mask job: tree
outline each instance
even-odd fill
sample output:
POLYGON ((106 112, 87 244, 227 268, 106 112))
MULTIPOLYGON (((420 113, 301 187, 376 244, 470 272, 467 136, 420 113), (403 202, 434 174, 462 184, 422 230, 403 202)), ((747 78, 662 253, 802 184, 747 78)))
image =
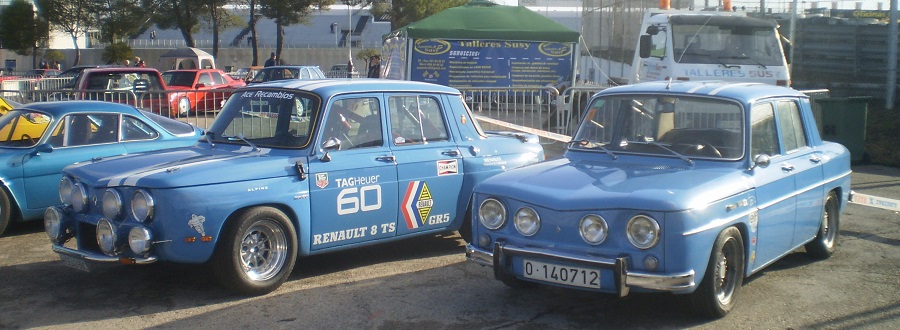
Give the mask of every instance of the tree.
POLYGON ((108 64, 119 64, 133 57, 133 51, 129 45, 125 43, 121 42, 115 42, 106 47, 102 55, 102 60, 108 64))
POLYGON ((230 11, 224 9, 224 6, 231 2, 230 0, 204 0, 203 5, 207 13, 207 16, 203 18, 203 22, 207 24, 210 30, 213 34, 213 57, 218 57, 219 39, 219 31, 222 29, 235 26, 239 26, 243 23, 240 18, 234 15, 230 14, 230 11))
POLYGON ((159 11, 155 14, 153 19, 160 28, 165 29, 177 28, 181 33, 185 41, 186 47, 196 47, 192 34, 196 29, 199 29, 200 17, 206 14, 206 8, 204 5, 204 0, 157 0, 160 6, 159 11))
POLYGON ((9 49, 20 55, 34 55, 42 40, 45 40, 48 30, 46 22, 36 17, 32 5, 22 0, 15 0, 8 6, 4 7, 0 13, 0 43, 4 48, 9 49))
POLYGON ((138 34, 148 26, 152 24, 151 19, 152 15, 159 6, 158 2, 146 0, 97 0, 104 4, 96 7, 101 41, 109 43, 118 42, 129 36, 138 34))
POLYGON ((470 0, 393 0, 391 12, 391 29, 394 30, 405 26, 435 14, 449 8, 456 7, 468 3, 470 0))
POLYGON ((96 15, 98 2, 89 0, 35 0, 35 5, 38 9, 39 15, 45 19, 50 25, 52 29, 61 31, 67 34, 71 37, 75 50, 75 57, 73 66, 79 64, 81 54, 77 39, 85 35, 87 30, 97 26, 97 19, 96 15))
POLYGON ((260 7, 259 11, 263 16, 274 20, 276 24, 276 54, 280 59, 283 46, 284 28, 287 26, 300 23, 308 23, 308 17, 313 7, 320 9, 327 9, 330 5, 334 3, 334 0, 258 0, 260 7))

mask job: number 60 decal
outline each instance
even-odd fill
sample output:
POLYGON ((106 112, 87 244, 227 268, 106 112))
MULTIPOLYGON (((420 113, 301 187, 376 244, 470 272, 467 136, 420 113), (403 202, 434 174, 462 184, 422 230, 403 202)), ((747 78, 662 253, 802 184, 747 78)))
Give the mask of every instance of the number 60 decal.
MULTIPOLYGON (((355 187, 342 190, 337 197, 337 213, 340 215, 346 215, 356 213, 362 211, 370 211, 380 209, 382 204, 381 195, 381 189, 380 185, 373 185, 357 188, 355 187), (375 201, 367 200, 367 194, 370 190, 374 192, 375 201)), ((369 198, 373 197, 369 193, 369 198)))

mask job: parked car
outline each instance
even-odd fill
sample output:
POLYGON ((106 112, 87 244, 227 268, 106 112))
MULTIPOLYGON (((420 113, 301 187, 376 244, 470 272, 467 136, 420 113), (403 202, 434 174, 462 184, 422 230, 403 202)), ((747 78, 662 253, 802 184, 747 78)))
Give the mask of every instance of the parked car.
POLYGON ((365 79, 357 80, 292 80, 245 87, 237 91, 223 108, 201 142, 191 148, 134 155, 113 160, 77 164, 67 168, 59 190, 65 204, 47 209, 45 225, 54 249, 68 265, 87 270, 93 262, 129 262, 139 264, 161 261, 184 263, 209 263, 217 277, 226 287, 245 294, 263 294, 275 289, 288 278, 298 255, 306 256, 412 237, 462 229, 465 238, 471 226, 464 226, 472 187, 486 177, 543 159, 543 150, 535 135, 482 131, 456 89, 427 83, 365 79), (82 199, 102 201, 101 205, 85 207, 82 199), (70 240, 100 244, 65 245, 70 240))
MULTIPOLYGON (((326 75, 329 78, 348 78, 348 64, 336 64, 331 67, 326 75)), ((354 68, 351 74, 352 78, 360 78, 360 73, 354 68)))
POLYGON ((251 79, 246 82, 249 85, 265 82, 289 79, 326 79, 324 73, 316 66, 276 65, 262 68, 251 79))
POLYGON ((0 117, 0 155, 7 166, 0 168, 0 182, 4 183, 0 194, 0 234, 2 234, 11 222, 36 220, 40 218, 47 207, 59 203, 59 198, 51 192, 59 185, 63 167, 77 161, 96 160, 111 156, 150 150, 192 145, 200 136, 201 130, 191 125, 135 109, 131 106, 97 101, 67 101, 61 102, 30 103, 19 107, 0 117))
POLYGON ((223 71, 218 69, 185 69, 181 70, 172 70, 164 72, 162 76, 168 90, 198 91, 181 93, 177 102, 180 113, 185 113, 216 110, 220 109, 224 103, 236 88, 247 85, 241 80, 234 80, 223 71))
POLYGON ((60 70, 52 69, 33 69, 25 72, 20 76, 23 78, 42 78, 53 77, 58 75, 62 72, 60 70))
POLYGON ((563 158, 499 174, 475 187, 473 203, 473 242, 467 246, 467 259, 493 268, 495 277, 510 287, 528 287, 538 283, 626 296, 630 291, 687 294, 698 314, 721 318, 736 306, 743 280, 800 247, 816 260, 830 257, 837 247, 839 220, 850 193, 850 156, 845 146, 821 140, 806 95, 788 88, 759 84, 712 82, 653 82, 605 89, 590 99, 578 129, 563 158))
POLYGON ((168 88, 160 72, 156 68, 138 67, 105 67, 101 68, 89 68, 82 71, 75 79, 70 92, 51 92, 46 99, 53 100, 97 100, 128 104, 145 109, 154 113, 172 117, 184 116, 188 114, 188 107, 184 99, 186 94, 179 89, 173 90, 168 88))
POLYGON ((4 115, 8 112, 14 109, 23 106, 20 103, 8 100, 0 96, 0 116, 4 115))
POLYGON ((233 72, 229 73, 229 76, 236 80, 248 81, 248 80, 252 79, 256 72, 263 68, 263 66, 250 66, 252 67, 241 68, 233 72))

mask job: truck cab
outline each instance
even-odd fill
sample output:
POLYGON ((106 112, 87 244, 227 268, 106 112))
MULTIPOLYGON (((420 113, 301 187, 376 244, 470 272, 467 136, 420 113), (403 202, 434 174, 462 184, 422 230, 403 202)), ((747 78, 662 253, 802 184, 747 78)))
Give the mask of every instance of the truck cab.
POLYGON ((743 13, 731 12, 682 11, 657 9, 648 11, 644 17, 632 66, 632 75, 630 83, 671 79, 683 81, 708 80, 719 80, 741 82, 757 82, 781 86, 790 86, 790 79, 788 66, 775 21, 749 17, 743 13))

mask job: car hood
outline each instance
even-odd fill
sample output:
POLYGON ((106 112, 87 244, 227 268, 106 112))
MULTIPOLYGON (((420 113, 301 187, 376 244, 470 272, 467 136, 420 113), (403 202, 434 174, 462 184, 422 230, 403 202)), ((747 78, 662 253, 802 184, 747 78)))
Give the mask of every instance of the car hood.
POLYGON ((65 171, 79 180, 93 186, 132 186, 150 188, 171 188, 281 177, 294 174, 292 160, 285 156, 273 156, 270 149, 255 150, 249 147, 235 148, 195 146, 114 157, 99 161, 78 163, 68 166, 65 171))
POLYGON ((166 90, 186 91, 194 90, 193 88, 186 86, 175 86, 167 85, 166 90))
POLYGON ((572 161, 565 159, 541 163, 502 173, 487 179, 475 188, 477 193, 507 197, 562 211, 610 209, 637 209, 662 212, 694 209, 749 189, 753 186, 749 178, 738 168, 715 168, 683 167, 641 163, 627 163, 621 160, 605 162, 599 161, 572 161))

